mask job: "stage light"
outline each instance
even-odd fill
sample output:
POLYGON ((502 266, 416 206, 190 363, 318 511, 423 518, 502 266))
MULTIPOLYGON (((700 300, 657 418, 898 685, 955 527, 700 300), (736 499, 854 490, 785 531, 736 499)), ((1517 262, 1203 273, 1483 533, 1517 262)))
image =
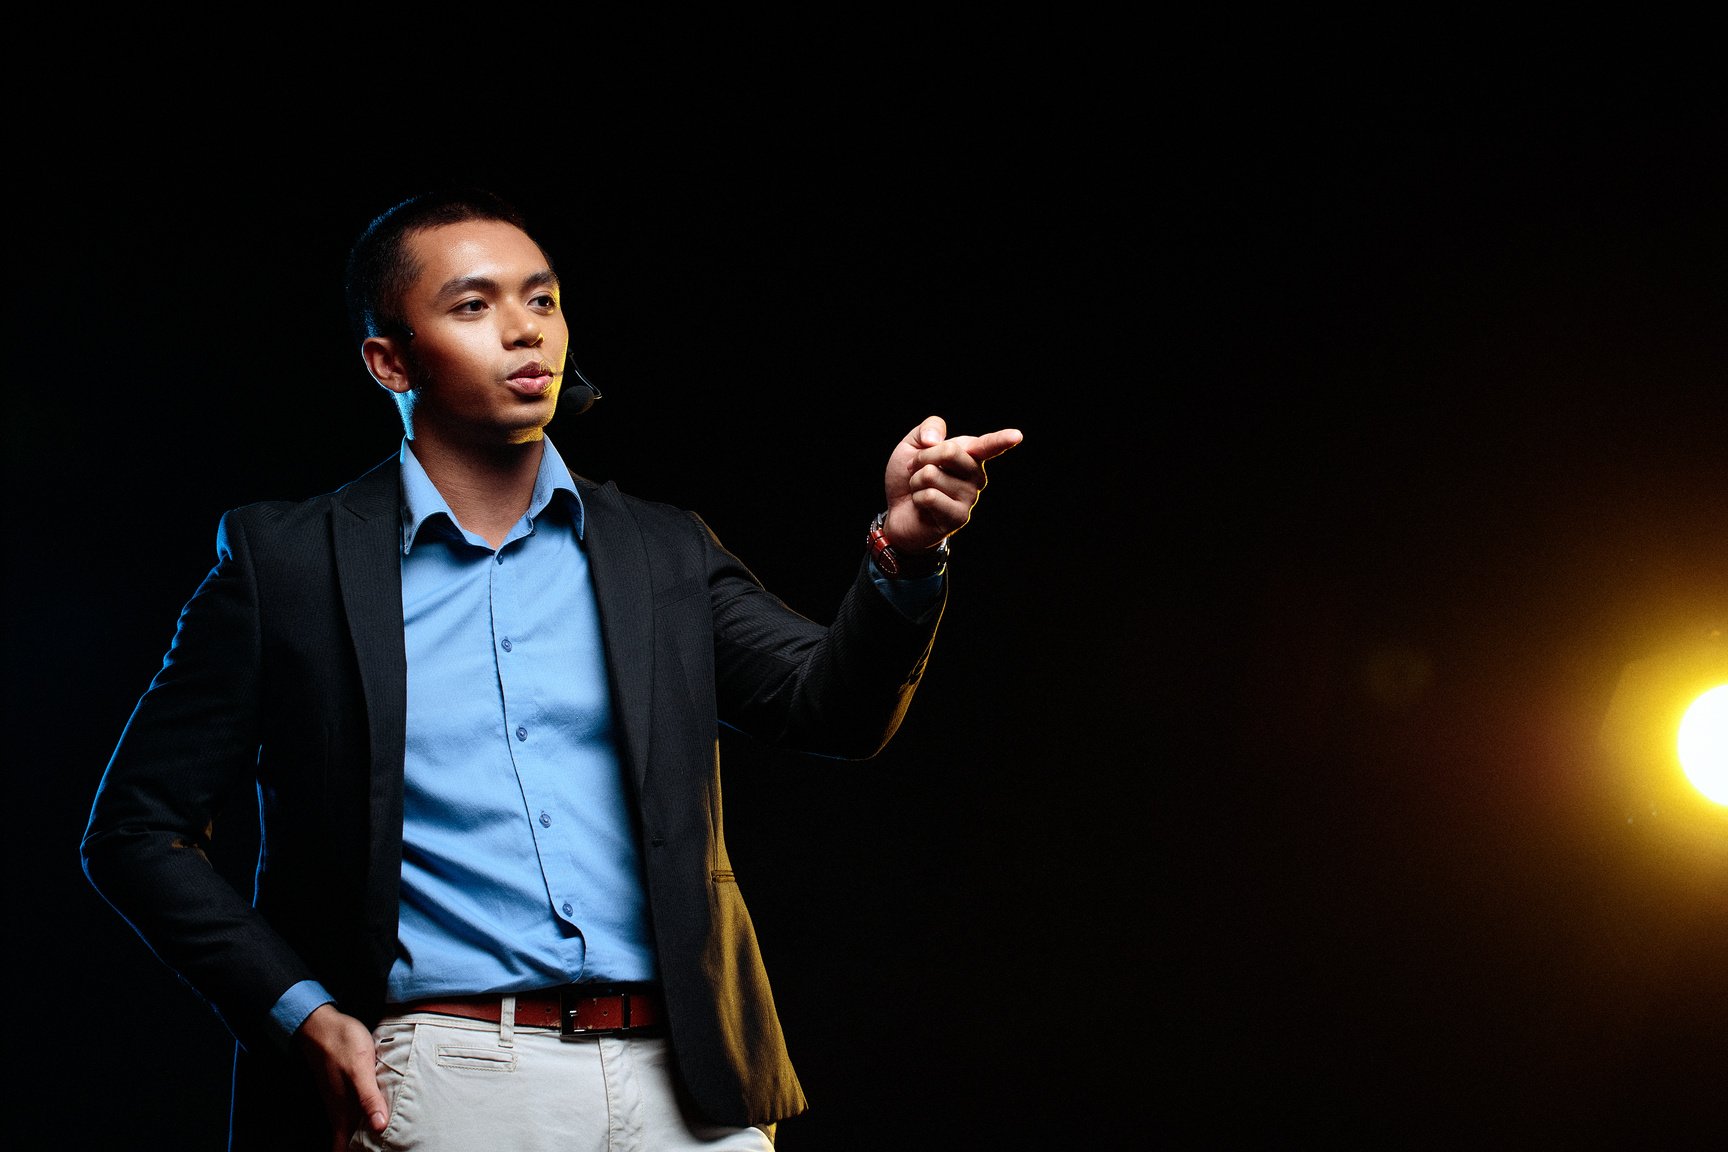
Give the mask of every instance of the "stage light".
POLYGON ((1690 705, 1681 722, 1678 735, 1678 755, 1684 772, 1698 790, 1715 803, 1728 806, 1728 683, 1707 690, 1690 705))
POLYGON ((1719 629, 1624 665, 1599 734, 1617 793, 1622 797, 1626 822, 1700 831, 1713 841, 1728 838, 1728 642, 1719 629))

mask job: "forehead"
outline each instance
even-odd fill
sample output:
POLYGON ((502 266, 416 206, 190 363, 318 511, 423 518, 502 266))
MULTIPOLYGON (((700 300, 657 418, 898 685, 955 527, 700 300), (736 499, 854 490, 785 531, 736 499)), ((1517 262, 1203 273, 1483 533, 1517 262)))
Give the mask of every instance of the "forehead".
POLYGON ((512 288, 533 277, 544 276, 549 267, 547 259, 534 240, 514 225, 494 220, 472 220, 420 230, 405 239, 417 272, 410 290, 414 296, 434 295, 461 281, 489 280, 512 288))

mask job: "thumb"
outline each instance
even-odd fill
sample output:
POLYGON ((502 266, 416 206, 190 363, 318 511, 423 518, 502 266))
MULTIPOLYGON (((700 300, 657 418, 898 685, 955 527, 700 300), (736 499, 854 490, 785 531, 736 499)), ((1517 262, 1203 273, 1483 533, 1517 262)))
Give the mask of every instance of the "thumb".
POLYGON ((375 1094, 369 1099, 363 1094, 361 1101, 361 1110, 366 1115, 368 1124, 374 1133, 382 1133, 388 1122, 388 1116, 383 1104, 382 1097, 375 1094))
POLYGON ((933 446, 943 441, 947 435, 946 423, 940 416, 930 415, 910 434, 915 446, 922 448, 933 446))
POLYGON ((357 1070, 353 1080, 353 1086, 359 1113, 366 1118, 366 1122, 374 1133, 382 1133, 388 1122, 388 1106, 384 1096, 378 1086, 376 1076, 372 1068, 368 1066, 357 1070))

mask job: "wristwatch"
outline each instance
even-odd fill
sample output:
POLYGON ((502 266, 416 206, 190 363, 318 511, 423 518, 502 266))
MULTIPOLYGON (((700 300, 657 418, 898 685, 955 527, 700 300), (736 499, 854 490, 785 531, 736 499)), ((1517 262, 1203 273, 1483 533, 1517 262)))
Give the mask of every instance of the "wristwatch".
POLYGON ((949 546, 946 536, 936 547, 922 552, 902 553, 896 550, 884 531, 886 512, 877 514, 870 524, 866 541, 869 554, 880 572, 891 579, 915 579, 944 573, 949 557, 949 546))

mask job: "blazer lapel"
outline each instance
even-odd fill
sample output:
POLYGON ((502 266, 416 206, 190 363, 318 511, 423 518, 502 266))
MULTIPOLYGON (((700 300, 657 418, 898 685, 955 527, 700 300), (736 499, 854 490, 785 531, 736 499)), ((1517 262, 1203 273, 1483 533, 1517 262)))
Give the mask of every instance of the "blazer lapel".
POLYGON ((652 587, 648 578, 648 555, 639 529, 612 481, 600 487, 578 477, 584 508, 585 545, 598 606, 607 668, 612 682, 615 710, 622 727, 622 743, 634 782, 639 789, 644 786, 649 752, 652 673, 652 660, 619 658, 622 653, 644 654, 654 652, 652 587))
POLYGON ((401 502, 399 464, 394 455, 343 489, 331 510, 337 575, 362 683, 369 731, 371 858, 372 875, 367 877, 368 917, 373 939, 395 941, 400 870, 406 699, 406 669, 401 592, 401 502))

